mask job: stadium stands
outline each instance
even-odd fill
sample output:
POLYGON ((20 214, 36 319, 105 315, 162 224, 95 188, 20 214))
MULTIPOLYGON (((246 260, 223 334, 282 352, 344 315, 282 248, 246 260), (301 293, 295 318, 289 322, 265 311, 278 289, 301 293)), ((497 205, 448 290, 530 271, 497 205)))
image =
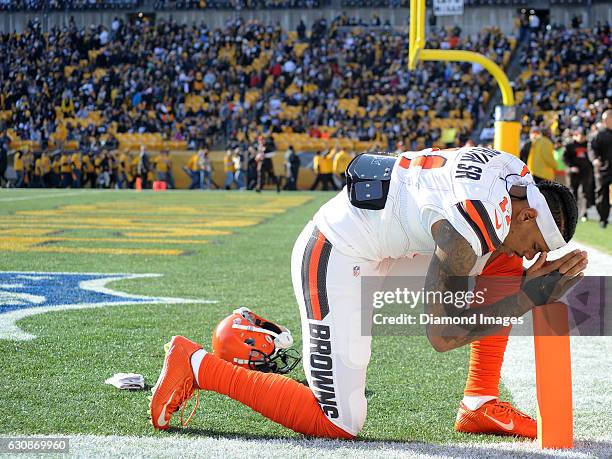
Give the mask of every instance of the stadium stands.
MULTIPOLYGON (((494 86, 487 73, 468 64, 429 63, 413 73, 406 69, 407 32, 386 27, 372 28, 346 27, 342 15, 328 25, 323 19, 314 23, 310 30, 287 31, 272 25, 237 19, 224 28, 211 30, 205 25, 189 26, 171 21, 129 24, 116 20, 110 28, 95 25, 80 31, 73 22, 63 30, 53 29, 44 35, 35 22, 24 34, 3 35, 0 42, 1 76, 0 118, 7 124, 12 149, 27 145, 45 148, 59 145, 87 147, 90 142, 118 141, 121 147, 130 148, 143 144, 151 149, 189 148, 231 141, 251 143, 261 134, 273 134, 281 150, 294 141, 297 146, 316 148, 339 143, 359 149, 366 147, 393 148, 398 140, 416 148, 431 144, 443 137, 454 143, 453 131, 466 140, 494 86)), ((477 37, 462 37, 459 30, 440 30, 430 47, 470 49, 487 54, 505 66, 516 43, 495 29, 485 29, 477 37)))
POLYGON ((95 10, 118 10, 135 8, 142 4, 142 0, 49 0, 0 0, 0 11, 72 11, 95 10))
POLYGON ((210 9, 232 9, 236 10, 259 9, 316 8, 330 3, 330 0, 188 0, 184 1, 168 0, 156 0, 152 2, 146 2, 142 0, 67 0, 63 1, 57 0, 0 0, 0 11, 78 11, 101 10, 122 10, 153 6, 154 10, 210 9))
MULTIPOLYGON (((40 22, 32 21, 25 33, 0 35, 0 134, 9 138, 11 150, 45 151, 54 149, 93 152, 108 149, 160 151, 236 147, 245 152, 264 136, 267 150, 315 151, 336 148, 354 152, 373 148, 394 150, 400 142, 407 149, 464 144, 472 135, 496 87, 491 77, 480 66, 464 63, 425 62, 415 71, 407 70, 407 31, 382 22, 375 14, 367 24, 343 14, 332 20, 319 19, 308 26, 302 22, 294 32, 254 20, 233 19, 222 28, 210 28, 204 23, 189 25, 162 19, 128 23, 116 18, 110 27, 93 25, 80 30, 72 20, 63 29, 53 28, 43 34, 40 22)), ((591 129, 612 95, 610 80, 610 30, 607 24, 591 29, 579 28, 579 24, 571 28, 549 27, 519 35, 525 38, 518 60, 522 68, 514 88, 522 112, 525 137, 533 124, 551 128, 554 135, 578 126, 591 129)), ((438 28, 428 38, 428 48, 472 50, 486 55, 506 69, 510 64, 518 41, 494 28, 483 29, 476 36, 466 36, 457 28, 438 28)))
POLYGON ((561 134, 567 128, 583 127, 589 130, 602 110, 607 107, 612 96, 612 66, 610 46, 610 26, 598 24, 594 29, 584 29, 556 26, 531 36, 528 43, 520 57, 522 70, 515 87, 517 100, 524 116, 523 125, 526 134, 532 124, 540 124, 551 128, 553 135, 561 134))

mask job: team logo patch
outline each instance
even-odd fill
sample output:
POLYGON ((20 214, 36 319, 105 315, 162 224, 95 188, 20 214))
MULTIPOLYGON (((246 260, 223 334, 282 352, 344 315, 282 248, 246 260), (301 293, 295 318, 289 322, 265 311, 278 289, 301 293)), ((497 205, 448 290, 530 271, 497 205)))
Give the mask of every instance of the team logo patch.
POLYGON ((152 304, 216 303, 215 301, 169 297, 158 297, 128 294, 106 287, 109 282, 129 279, 161 277, 161 274, 129 274, 30 272, 0 272, 0 339, 22 340, 32 339, 36 337, 20 329, 16 324, 18 320, 31 315, 60 310, 89 308, 118 305, 152 304))

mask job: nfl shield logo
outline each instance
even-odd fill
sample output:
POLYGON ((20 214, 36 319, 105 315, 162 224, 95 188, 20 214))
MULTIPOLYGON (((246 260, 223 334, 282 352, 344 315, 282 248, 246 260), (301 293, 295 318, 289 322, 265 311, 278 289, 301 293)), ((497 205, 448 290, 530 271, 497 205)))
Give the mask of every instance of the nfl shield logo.
POLYGON ((43 272, 12 272, 0 271, 0 340, 28 340, 36 337, 18 328, 16 324, 21 318, 52 311, 78 309, 118 305, 214 303, 208 300, 137 295, 114 290, 106 284, 117 281, 142 278, 160 278, 161 274, 134 274, 43 272))
POLYGON ((353 275, 354 277, 358 277, 360 274, 360 265, 359 267, 358 265, 353 267, 353 275))

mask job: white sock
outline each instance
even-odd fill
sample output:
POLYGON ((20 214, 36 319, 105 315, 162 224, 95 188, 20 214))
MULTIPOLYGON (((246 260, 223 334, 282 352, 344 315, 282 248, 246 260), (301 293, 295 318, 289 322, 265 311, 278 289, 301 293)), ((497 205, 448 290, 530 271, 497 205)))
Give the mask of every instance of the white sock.
POLYGON ((200 366, 203 359, 207 352, 203 349, 198 349, 191 357, 191 364, 192 370, 194 374, 195 380, 198 386, 200 386, 198 379, 199 371, 200 366))
POLYGON ((489 401, 499 398, 495 396, 464 396, 462 402, 468 409, 473 411, 479 408, 485 403, 489 401))

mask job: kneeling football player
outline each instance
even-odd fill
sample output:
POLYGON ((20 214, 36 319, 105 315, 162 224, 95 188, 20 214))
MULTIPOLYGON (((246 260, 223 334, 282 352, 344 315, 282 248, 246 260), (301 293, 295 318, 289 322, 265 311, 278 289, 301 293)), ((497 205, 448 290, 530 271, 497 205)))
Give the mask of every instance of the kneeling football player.
MULTIPOLYGON (((296 240, 292 255, 292 280, 301 315, 304 366, 308 387, 280 374, 245 369, 237 358, 229 362, 208 352, 185 337, 173 337, 168 346, 164 366, 150 402, 153 427, 166 430, 172 414, 190 398, 195 390, 209 390, 224 394, 243 403, 272 420, 305 435, 333 438, 355 438, 365 423, 367 402, 365 396, 366 373, 371 351, 371 337, 362 332, 362 317, 371 317, 372 305, 362 304, 360 276, 425 275, 425 290, 445 293, 465 290, 467 283, 456 281, 471 276, 510 276, 517 281, 510 292, 488 292, 485 304, 451 311, 442 304, 425 304, 425 313, 442 319, 452 314, 468 318, 476 314, 492 317, 519 317, 536 306, 552 303, 582 275, 587 263, 586 252, 574 251, 555 261, 547 261, 546 254, 565 245, 573 237, 577 219, 576 202, 567 188, 551 181, 535 184, 525 164, 510 154, 485 148, 466 147, 458 149, 401 153, 399 157, 365 154, 354 159, 347 169, 347 187, 318 211, 296 240), (539 259, 524 273, 522 258, 533 259, 539 253, 539 259)), ((497 398, 501 367, 509 327, 479 323, 475 325, 427 325, 427 337, 437 351, 446 351, 471 343, 471 357, 466 388, 455 426, 458 431, 536 437, 536 421, 497 398)), ((277 328, 267 341, 282 345, 282 333, 277 328)))

